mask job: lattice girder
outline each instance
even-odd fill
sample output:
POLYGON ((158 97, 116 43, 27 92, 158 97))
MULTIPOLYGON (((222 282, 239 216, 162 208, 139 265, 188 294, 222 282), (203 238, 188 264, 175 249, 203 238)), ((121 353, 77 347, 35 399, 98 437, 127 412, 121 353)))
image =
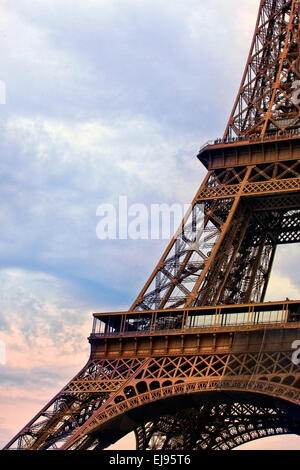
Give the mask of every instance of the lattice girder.
POLYGON ((236 390, 273 395, 292 403, 300 402, 300 383, 299 368, 291 362, 291 351, 281 352, 250 353, 230 354, 215 354, 169 357, 159 357, 122 360, 111 360, 107 359, 90 361, 87 365, 33 421, 9 444, 8 448, 16 446, 20 449, 45 449, 58 446, 65 448, 88 448, 92 445, 102 445, 95 441, 95 430, 132 409, 173 396, 184 396, 190 393, 224 390, 236 390), (107 370, 114 371, 111 375, 107 375, 107 370), (116 376, 119 381, 116 388, 116 376), (123 375, 121 379, 120 373, 121 369, 123 375))
POLYGON ((261 137, 268 133, 275 133, 279 131, 285 131, 299 127, 299 93, 300 85, 299 52, 300 39, 299 28, 299 2, 295 0, 278 0, 270 1, 262 0, 260 6, 256 27, 247 63, 237 98, 224 135, 223 140, 229 140, 236 136, 249 138, 254 135, 261 137))
POLYGON ((206 305, 215 305, 219 303, 242 303, 263 301, 266 291, 277 244, 296 243, 300 240, 299 218, 300 204, 299 194, 300 186, 300 164, 298 160, 280 162, 277 161, 248 166, 240 166, 210 171, 201 186, 181 227, 171 241, 165 253, 130 310, 145 310, 206 305), (183 239, 186 232, 190 234, 189 241, 183 239))
POLYGON ((299 422, 290 418, 285 410, 278 407, 255 405, 246 402, 234 403, 210 404, 203 405, 197 408, 191 408, 176 412, 172 415, 162 416, 137 428, 135 432, 138 450, 183 450, 189 451, 198 450, 227 450, 232 449, 240 445, 263 437, 286 434, 300 434, 299 422))
POLYGON ((148 332, 121 330, 128 336, 89 338, 92 346, 90 359, 83 369, 6 445, 4 449, 103 449, 126 431, 135 430, 138 448, 191 449, 227 449, 260 437, 291 432, 299 433, 300 376, 299 367, 292 360, 291 340, 299 335, 299 311, 294 309, 289 317, 288 305, 282 308, 280 323, 255 325, 256 311, 253 304, 264 300, 277 245, 300 242, 300 68, 300 9, 298 0, 262 0, 253 41, 241 86, 223 138, 202 148, 198 156, 208 172, 183 221, 147 282, 128 312, 121 313, 120 328, 126 324, 126 315, 144 313, 152 322, 148 332), (188 310, 201 310, 201 306, 208 308, 215 305, 214 325, 196 332, 186 332, 184 318, 188 318, 188 310), (221 304, 226 308, 234 304, 239 310, 242 304, 248 304, 248 323, 234 326, 221 324, 221 304), (157 315, 181 312, 181 331, 155 331, 157 315), (134 417, 150 408, 159 414, 135 423, 134 417), (177 402, 182 408, 171 413, 161 412, 163 405, 177 402), (192 399, 198 403, 196 407, 189 406, 192 399), (198 430, 192 436, 190 428, 198 430))

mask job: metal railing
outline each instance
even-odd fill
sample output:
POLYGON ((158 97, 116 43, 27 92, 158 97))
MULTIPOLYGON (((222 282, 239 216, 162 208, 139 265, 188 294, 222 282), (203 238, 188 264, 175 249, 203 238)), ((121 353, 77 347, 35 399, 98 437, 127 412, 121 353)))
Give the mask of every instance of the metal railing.
MULTIPOLYGON (((237 328, 241 330, 246 330, 250 328, 262 329, 268 327, 268 328, 289 327, 293 325, 293 323, 288 321, 289 318, 281 319, 266 321, 247 321, 220 325, 212 322, 212 323, 208 325, 180 328, 176 329, 172 328, 164 329, 159 329, 151 328, 143 330, 122 331, 108 332, 91 332, 91 338, 96 337, 98 338, 103 337, 128 337, 137 336, 139 337, 153 335, 157 336, 175 334, 186 334, 198 332, 205 333, 203 332, 225 331, 223 332, 230 331, 237 328)), ((297 323, 298 327, 300 323, 300 315, 297 323)))
POLYGON ((209 140, 202 145, 199 150, 199 153, 204 149, 209 146, 216 145, 225 145, 235 143, 243 142, 247 143, 260 142, 264 142, 270 140, 281 140, 295 138, 300 138, 300 128, 288 131, 279 131, 275 133, 270 133, 266 134, 262 137, 258 135, 254 135, 250 137, 237 136, 237 137, 228 138, 224 140, 222 138, 218 138, 209 140))

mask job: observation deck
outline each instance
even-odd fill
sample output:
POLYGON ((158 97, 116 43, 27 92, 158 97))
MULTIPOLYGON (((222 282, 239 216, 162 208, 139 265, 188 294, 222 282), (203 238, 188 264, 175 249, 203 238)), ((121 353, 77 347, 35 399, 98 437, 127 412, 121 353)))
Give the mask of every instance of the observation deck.
POLYGON ((270 351, 278 351, 279 344, 290 349, 300 327, 300 300, 290 300, 285 301, 257 303, 236 305, 221 305, 208 307, 162 310, 118 312, 106 313, 94 313, 93 329, 89 339, 91 346, 91 359, 126 357, 141 357, 158 354, 162 355, 175 354, 223 353, 234 352, 255 351, 259 348, 263 338, 266 345, 270 351))
POLYGON ((224 140, 220 138, 214 140, 206 141, 200 149, 197 157, 208 170, 212 170, 220 168, 225 168, 233 166, 257 164, 278 161, 296 160, 300 158, 300 128, 292 130, 266 134, 262 137, 254 135, 250 137, 238 137, 224 140))
POLYGON ((94 320, 91 338, 101 338, 129 336, 157 335, 166 334, 192 332, 196 330, 203 331, 214 329, 219 330, 241 329, 254 327, 259 328, 272 325, 279 326, 289 325, 292 323, 300 322, 300 300, 288 300, 281 302, 268 302, 252 304, 236 305, 226 305, 210 306, 198 308, 196 307, 183 309, 121 312, 103 313, 93 313, 94 320))

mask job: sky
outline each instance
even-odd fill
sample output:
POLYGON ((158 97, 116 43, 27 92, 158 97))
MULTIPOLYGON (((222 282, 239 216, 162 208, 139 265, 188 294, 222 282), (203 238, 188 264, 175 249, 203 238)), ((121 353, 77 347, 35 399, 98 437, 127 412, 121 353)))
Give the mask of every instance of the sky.
MULTIPOLYGON (((88 336, 92 325, 92 312, 118 311, 129 308, 158 261, 167 242, 163 240, 100 240, 97 236, 97 208, 104 203, 117 206, 120 196, 127 196, 129 204, 187 204, 192 200, 205 174, 196 156, 201 145, 209 139, 222 136, 237 92, 248 53, 259 4, 259 0, 212 0, 208 2, 194 0, 0 0, 0 46, 1 60, 0 79, 6 90, 5 104, 0 104, 0 219, 2 229, 0 247, 0 340, 6 344, 6 362, 0 365, 0 446, 4 445, 82 368, 89 356, 88 336)), ((281 248, 276 260, 268 293, 269 298, 299 298, 299 246, 281 248)), ((300 448, 299 439, 282 438, 269 446, 300 448)))

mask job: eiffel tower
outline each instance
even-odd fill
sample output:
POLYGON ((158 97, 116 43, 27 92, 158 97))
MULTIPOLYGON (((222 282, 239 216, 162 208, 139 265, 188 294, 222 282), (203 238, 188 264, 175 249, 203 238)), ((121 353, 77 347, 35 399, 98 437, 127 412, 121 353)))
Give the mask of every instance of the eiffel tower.
POLYGON ((95 313, 92 333, 89 338, 91 353, 87 364, 8 444, 4 449, 31 449, 96 450, 105 448, 130 432, 135 432, 137 450, 199 450, 230 449, 261 437, 286 434, 300 434, 300 366, 295 359, 294 341, 300 338, 300 301, 283 300, 274 302, 264 302, 266 291, 277 246, 300 242, 300 6, 297 0, 262 0, 249 55, 239 91, 223 137, 205 144, 200 150, 198 158, 208 172, 183 222, 130 310, 116 313, 95 313))

